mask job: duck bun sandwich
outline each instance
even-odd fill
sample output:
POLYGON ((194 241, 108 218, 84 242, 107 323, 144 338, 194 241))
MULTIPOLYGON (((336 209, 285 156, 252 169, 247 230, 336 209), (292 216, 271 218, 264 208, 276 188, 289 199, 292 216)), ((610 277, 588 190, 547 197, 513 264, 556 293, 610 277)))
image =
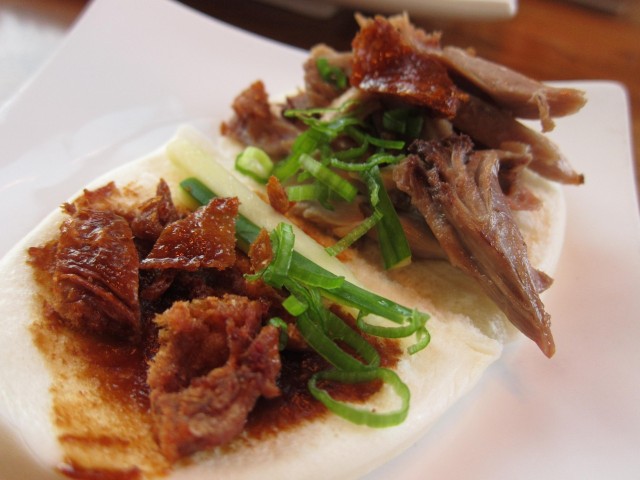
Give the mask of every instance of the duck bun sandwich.
POLYGON ((304 67, 304 89, 272 102, 260 80, 252 84, 233 101, 233 113, 214 136, 184 126, 162 149, 100 177, 54 211, 2 260, 0 312, 13 319, 14 353, 24 360, 14 368, 24 387, 20 408, 30 411, 43 439, 35 451, 49 477, 122 479, 277 478, 357 478, 378 467, 415 442, 458 399, 472 388, 506 343, 524 334, 549 358, 555 352, 550 319, 540 295, 548 286, 562 246, 565 212, 561 186, 584 181, 549 140, 517 119, 540 119, 544 131, 553 128, 553 117, 575 113, 585 101, 580 91, 546 86, 460 49, 440 46, 440 34, 427 34, 402 17, 357 18, 361 27, 350 52, 337 52, 326 46, 314 47, 304 67))

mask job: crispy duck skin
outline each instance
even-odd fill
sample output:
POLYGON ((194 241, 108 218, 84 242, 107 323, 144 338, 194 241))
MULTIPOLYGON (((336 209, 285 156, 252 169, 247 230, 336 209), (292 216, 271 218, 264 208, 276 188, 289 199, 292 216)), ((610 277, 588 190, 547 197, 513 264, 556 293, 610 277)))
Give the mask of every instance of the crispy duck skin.
POLYGON ((141 269, 171 269, 196 270, 203 267, 223 270, 231 266, 235 261, 235 218, 237 214, 239 202, 236 198, 215 198, 207 205, 200 208, 186 217, 170 224, 162 230, 157 241, 149 254, 141 263, 141 269))
POLYGON ((439 34, 428 34, 410 24, 407 17, 402 15, 390 18, 359 19, 361 30, 354 40, 351 82, 354 86, 372 93, 382 94, 427 107, 437 114, 452 119, 453 125, 473 138, 476 142, 492 148, 500 148, 503 142, 522 142, 531 146, 532 159, 529 168, 548 179, 568 184, 582 184, 584 177, 575 171, 553 143, 543 135, 518 122, 516 118, 541 118, 544 131, 553 129, 551 117, 569 115, 579 110, 586 102, 583 93, 576 89, 550 87, 505 67, 472 55, 464 50, 454 47, 441 47, 439 34), (482 100, 471 91, 463 91, 452 79, 456 75, 463 78, 492 101, 482 100))
POLYGON ((352 42, 353 49, 352 68, 350 80, 352 85, 366 92, 396 97, 429 108, 441 116, 450 118, 454 116, 461 103, 465 101, 467 95, 454 85, 441 61, 429 52, 418 50, 408 43, 390 22, 380 16, 373 19, 360 19, 361 29, 352 42))
POLYGON ((530 265, 524 240, 514 220, 498 181, 498 156, 474 155, 472 142, 467 136, 455 136, 443 142, 415 141, 411 148, 412 154, 394 170, 394 178, 399 189, 408 194, 417 210, 422 214, 453 265, 473 277, 516 327, 535 342, 547 357, 554 355, 555 348, 550 329, 550 318, 539 296, 539 292, 550 284, 550 278, 530 265))

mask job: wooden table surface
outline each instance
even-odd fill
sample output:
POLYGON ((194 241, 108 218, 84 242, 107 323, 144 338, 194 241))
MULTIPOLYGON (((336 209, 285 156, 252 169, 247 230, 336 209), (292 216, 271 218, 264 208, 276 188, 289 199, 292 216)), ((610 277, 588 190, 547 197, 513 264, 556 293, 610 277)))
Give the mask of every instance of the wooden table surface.
MULTIPOLYGON (((629 95, 636 182, 640 184, 640 0, 628 0, 631 12, 626 15, 608 14, 563 0, 519 0, 518 12, 514 18, 496 21, 450 20, 412 17, 413 22, 426 29, 444 31, 443 43, 475 48, 479 55, 508 66, 539 80, 580 80, 597 79, 618 81, 626 87, 629 95)), ((356 30, 353 11, 339 9, 328 19, 312 18, 254 1, 214 2, 210 0, 181 0, 186 4, 222 20, 270 38, 304 48, 323 41, 338 49, 347 49, 356 30)), ((9 27, 19 31, 27 41, 33 41, 33 24, 48 28, 62 36, 86 4, 86 0, 0 0, 0 60, 6 59, 6 51, 16 52, 15 45, 9 46, 5 37, 14 42, 20 42, 22 37, 7 33, 9 27), (27 18, 27 29, 19 30, 14 23, 27 18)), ((4 81, 5 92, 0 91, 0 104, 10 95, 12 88, 18 88, 21 74, 27 76, 32 65, 24 66, 28 59, 33 64, 43 61, 48 53, 43 46, 40 58, 28 49, 31 58, 17 61, 26 71, 19 71, 12 80, 16 85, 4 81)), ((7 70, 0 62, 0 81, 7 70)), ((44 40, 41 42, 52 49, 55 42, 44 40)), ((17 59, 9 58, 13 66, 17 59)))

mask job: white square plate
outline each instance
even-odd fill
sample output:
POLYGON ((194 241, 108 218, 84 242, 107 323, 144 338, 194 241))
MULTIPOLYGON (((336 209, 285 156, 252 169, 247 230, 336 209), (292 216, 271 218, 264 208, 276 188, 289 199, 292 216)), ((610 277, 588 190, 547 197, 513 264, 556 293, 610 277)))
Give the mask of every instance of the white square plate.
MULTIPOLYGON (((502 359, 490 368, 477 388, 444 416, 418 443, 388 464, 369 475, 369 479, 397 478, 542 479, 638 478, 640 470, 640 349, 637 345, 640 334, 640 231, 632 167, 627 99, 623 87, 609 82, 582 82, 569 84, 586 90, 589 102, 579 114, 560 121, 551 136, 586 178, 585 186, 566 188, 568 211, 566 243, 554 284, 544 301, 552 315, 558 354, 549 361, 529 341, 508 346, 502 359)), ((166 142, 181 124, 189 123, 208 131, 216 130, 219 120, 228 117, 233 96, 256 79, 262 79, 274 95, 300 87, 305 53, 237 30, 167 0, 96 0, 43 69, 0 112, 0 219, 4 233, 0 238, 0 254, 4 254, 52 209, 102 173, 145 154, 166 142)), ((37 448, 37 428, 30 424, 28 412, 18 415, 6 406, 16 403, 7 362, 0 367, 0 478, 25 478, 29 460, 16 452, 7 428, 20 430, 31 448, 37 448)), ((10 345, 12 335, 5 333, 11 319, 1 318, 0 350, 10 345)))

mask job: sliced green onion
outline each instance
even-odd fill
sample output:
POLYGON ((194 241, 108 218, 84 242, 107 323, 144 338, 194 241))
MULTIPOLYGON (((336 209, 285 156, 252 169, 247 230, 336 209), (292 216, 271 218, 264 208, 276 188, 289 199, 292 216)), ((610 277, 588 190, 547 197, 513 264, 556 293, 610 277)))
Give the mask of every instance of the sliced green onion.
POLYGON ((307 304, 299 299, 295 295, 291 295, 285 299, 282 304, 283 308, 287 309, 287 312, 294 316, 299 316, 307 310, 308 306, 307 304))
POLYGON ((326 58, 318 58, 316 62, 316 66, 322 79, 336 88, 340 90, 346 89, 348 85, 348 80, 344 71, 339 67, 331 65, 326 58))
POLYGON ((418 311, 415 309, 407 324, 392 327, 380 325, 372 325, 364 321, 364 315, 360 315, 357 320, 357 326, 363 332, 372 335, 384 338, 405 338, 415 334, 416 338, 416 343, 407 347, 407 352, 412 355, 427 347, 430 342, 430 335, 425 326, 429 316, 418 311))
POLYGON ((383 139, 369 135, 366 135, 366 139, 373 145, 382 148, 392 150, 402 150, 405 146, 405 142, 401 140, 389 140, 383 139))
POLYGON ((300 156, 300 162, 301 166, 319 181, 329 187, 342 198, 349 202, 354 200, 358 192, 356 187, 343 178, 309 155, 305 154, 300 156))
POLYGON ((382 218, 382 214, 378 211, 374 211, 374 213, 361 222, 332 246, 325 248, 325 250, 329 255, 334 256, 339 254, 349 247, 367 233, 370 229, 374 227, 378 221, 382 218))
POLYGON ((324 306, 319 288, 308 288, 296 282, 289 282, 285 287, 294 295, 303 301, 309 307, 297 317, 297 328, 307 343, 320 355, 332 365, 337 368, 345 370, 359 370, 378 366, 380 361, 377 351, 356 332, 349 327, 340 319, 334 315, 324 306), (345 351, 334 341, 336 339, 342 340, 362 356, 367 363, 363 363, 345 351))
POLYGON ((368 368, 364 364, 342 349, 324 332, 322 328, 318 325, 306 314, 301 314, 297 319, 297 327, 307 344, 328 362, 335 367, 344 370, 362 370, 368 368))
POLYGON ((285 187, 285 191, 287 194, 288 201, 296 202, 314 200, 320 199, 322 194, 323 190, 318 184, 315 183, 313 184, 293 185, 285 187))
POLYGON ((346 162, 341 160, 336 157, 330 159, 330 166, 347 171, 358 172, 370 169, 375 166, 394 164, 398 163, 406 157, 403 155, 393 155, 386 153, 377 153, 372 155, 364 162, 346 162))
POLYGON ((308 264, 296 261, 297 257, 294 251, 291 267, 290 265, 289 276, 296 281, 301 282, 309 286, 332 290, 342 287, 345 281, 344 277, 335 275, 325 270, 321 271, 307 269, 308 264))
POLYGON ((277 228, 272 231, 270 235, 270 239, 273 250, 273 258, 269 265, 263 270, 262 275, 263 279, 268 283, 280 289, 288 276, 292 258, 292 254, 295 239, 291 225, 285 224, 280 224, 277 228))
POLYGON ((337 370, 330 370, 317 373, 309 380, 309 389, 313 396, 327 407, 332 412, 354 423, 371 427, 380 428, 398 425, 404 421, 408 414, 410 399, 410 391, 397 374, 391 370, 381 368, 349 372, 337 370), (387 412, 378 412, 374 410, 369 410, 336 400, 325 390, 317 386, 318 380, 336 381, 346 383, 357 383, 381 380, 392 388, 400 399, 400 405, 398 409, 387 412))
POLYGON ((385 111, 382 118, 383 127, 388 130, 400 134, 409 138, 414 138, 419 137, 423 126, 424 120, 420 112, 415 109, 409 108, 399 108, 385 111))
MULTIPOLYGON (((331 286, 325 288, 319 287, 326 298, 348 307, 352 307, 366 314, 376 315, 399 324, 404 324, 411 321, 411 317, 416 314, 414 311, 393 301, 357 286, 336 275, 313 262, 294 250, 292 255, 289 273, 304 271, 304 275, 317 278, 331 286)), ((236 222, 236 237, 239 247, 246 252, 250 244, 254 242, 260 231, 259 227, 242 215, 238 215, 236 222)), ((190 178, 180 183, 187 192, 193 192, 193 185, 202 185, 205 189, 198 189, 199 193, 206 190, 212 193, 212 197, 205 199, 195 199, 205 205, 215 194, 195 178, 190 178)), ((425 320, 429 318, 427 314, 421 313, 425 320)))
POLYGON ((296 174, 300 168, 300 156, 303 154, 311 154, 317 149, 318 145, 326 140, 324 134, 310 129, 304 132, 297 137, 293 144, 291 152, 288 157, 276 165, 272 173, 282 182, 290 178, 296 174))
POLYGON ((430 342, 431 338, 429 331, 423 326, 416 331, 417 343, 408 347, 408 353, 412 355, 423 349, 427 347, 430 342))
POLYGON ((379 210, 383 214, 382 218, 376 225, 378 240, 385 269, 389 269, 405 265, 411 261, 411 250, 398 216, 387 192, 383 185, 378 167, 374 167, 361 173, 370 189, 371 202, 375 209, 379 210))
POLYGON ((345 160, 362 158, 366 154, 369 147, 369 143, 366 139, 358 146, 336 152, 334 153, 335 157, 339 160, 345 160))
POLYGON ((295 118, 300 120, 304 122, 310 119, 316 119, 321 116, 326 114, 339 112, 341 108, 331 107, 314 107, 312 108, 302 108, 298 109, 292 108, 284 110, 283 115, 288 118, 295 118))
POLYGON ((202 205, 206 205, 215 195, 208 187, 201 182, 195 178, 190 178, 183 180, 180 184, 180 186, 199 203, 202 205))
POLYGON ((235 168, 242 173, 261 183, 266 183, 274 168, 274 164, 268 154, 260 148, 253 146, 248 146, 236 157, 235 168))
POLYGON ((363 316, 360 316, 357 320, 357 327, 363 332, 375 336, 386 338, 404 338, 414 334, 422 326, 417 322, 411 322, 404 325, 389 327, 390 326, 372 325, 365 322, 363 316))
POLYGON ((282 318, 278 317, 272 317, 268 323, 273 326, 279 330, 279 341, 278 348, 280 351, 284 350, 288 342, 288 326, 286 322, 282 318))
POLYGON ((402 150, 405 146, 405 142, 401 140, 388 140, 372 136, 350 125, 346 128, 345 133, 360 143, 366 141, 375 146, 392 150, 402 150))
POLYGON ((340 317, 329 311, 326 311, 324 317, 324 327, 327 334, 332 340, 338 340, 345 343, 353 349, 366 363, 366 367, 377 367, 380 363, 380 357, 378 351, 358 333, 344 322, 340 317))
POLYGON ((389 110, 385 111, 382 117, 382 121, 383 127, 387 130, 397 133, 404 134, 406 130, 406 109, 396 109, 394 110, 389 110))

